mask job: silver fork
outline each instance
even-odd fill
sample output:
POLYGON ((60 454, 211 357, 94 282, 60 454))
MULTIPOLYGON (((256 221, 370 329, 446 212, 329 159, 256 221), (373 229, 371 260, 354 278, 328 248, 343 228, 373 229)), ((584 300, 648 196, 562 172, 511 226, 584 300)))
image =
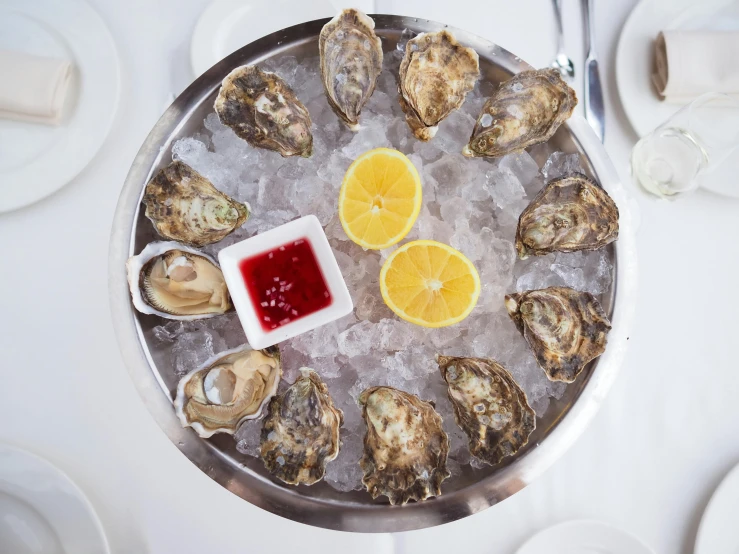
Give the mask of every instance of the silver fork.
POLYGON ((557 54, 551 64, 552 67, 559 70, 562 76, 567 79, 571 79, 574 78, 575 70, 573 62, 566 54, 564 50, 564 38, 560 0, 553 0, 554 11, 557 29, 557 54))

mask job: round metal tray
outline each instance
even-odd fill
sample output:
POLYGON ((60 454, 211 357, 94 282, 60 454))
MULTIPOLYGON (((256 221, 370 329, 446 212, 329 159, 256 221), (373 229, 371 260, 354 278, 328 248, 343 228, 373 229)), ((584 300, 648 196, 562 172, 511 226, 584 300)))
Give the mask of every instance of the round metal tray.
MULTIPOLYGON (((364 492, 340 493, 323 482, 310 487, 286 487, 271 479, 259 460, 239 454, 230 435, 201 440, 191 429, 182 429, 172 406, 172 391, 177 387, 173 371, 158 371, 158 353, 146 341, 145 332, 162 320, 137 313, 131 305, 125 274, 125 260, 156 237, 152 226, 139 208, 143 189, 153 173, 171 161, 171 145, 178 139, 200 131, 223 78, 236 66, 261 62, 273 56, 287 54, 300 58, 316 56, 319 31, 327 20, 317 20, 281 30, 245 46, 211 68, 181 94, 159 120, 137 154, 120 195, 111 237, 109 264, 112 315, 121 351, 133 380, 152 415, 172 442, 197 466, 219 484, 253 504, 278 515, 315 526, 348 531, 391 532, 428 527, 456 520, 484 509, 504 499, 526 486, 568 448, 593 416, 613 380, 622 359, 634 303, 636 276, 636 251, 626 198, 616 173, 598 139, 580 116, 574 116, 550 139, 553 146, 566 152, 580 152, 584 166, 612 196, 621 209, 619 241, 610 247, 615 269, 613 291, 601 300, 613 323, 606 353, 589 365, 576 382, 568 386, 563 398, 552 402, 526 447, 500 467, 476 470, 466 466, 462 475, 444 484, 442 497, 403 506, 390 506, 379 499, 374 501, 364 492)), ((497 83, 531 66, 491 42, 458 29, 450 29, 461 43, 474 48, 480 56, 481 78, 497 83)), ((449 26, 422 19, 375 14, 376 29, 386 51, 394 49, 403 29, 408 28, 416 32, 433 32, 449 26)))

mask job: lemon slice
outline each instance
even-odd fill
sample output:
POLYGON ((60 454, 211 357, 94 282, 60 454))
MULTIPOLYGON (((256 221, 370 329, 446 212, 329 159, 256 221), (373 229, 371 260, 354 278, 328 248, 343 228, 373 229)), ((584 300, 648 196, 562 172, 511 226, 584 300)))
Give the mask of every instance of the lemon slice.
POLYGON ((422 200, 422 189, 419 174, 410 160, 399 151, 386 148, 377 148, 363 154, 352 163, 344 177, 339 198, 339 218, 346 233, 351 240, 367 249, 384 249, 402 240, 411 229, 420 211, 422 200))
POLYGON ((467 317, 477 303, 481 287, 478 272, 472 263, 462 253, 447 245, 432 240, 419 240, 405 244, 392 253, 383 265, 380 275, 380 286, 382 297, 389 308, 404 320, 426 327, 443 327, 457 323, 467 317))

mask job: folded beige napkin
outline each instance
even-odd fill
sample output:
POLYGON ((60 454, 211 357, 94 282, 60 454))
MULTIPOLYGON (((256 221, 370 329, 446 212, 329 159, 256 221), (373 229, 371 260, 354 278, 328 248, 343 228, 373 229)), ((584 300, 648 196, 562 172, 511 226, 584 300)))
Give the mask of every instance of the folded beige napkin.
POLYGON ((41 57, 14 51, 0 50, 0 118, 36 122, 53 125, 58 125, 62 117, 62 113, 72 73, 72 63, 66 60, 41 57))
POLYGON ((661 32, 655 42, 655 57, 652 81, 661 98, 669 103, 684 104, 707 92, 720 92, 739 95, 739 32, 719 31, 693 31, 671 30, 661 32))

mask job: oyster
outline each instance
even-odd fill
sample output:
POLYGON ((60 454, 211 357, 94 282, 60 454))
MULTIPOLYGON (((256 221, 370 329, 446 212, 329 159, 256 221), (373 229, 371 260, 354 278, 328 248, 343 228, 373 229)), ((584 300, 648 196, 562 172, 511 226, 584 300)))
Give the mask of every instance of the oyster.
POLYGON ((503 458, 514 454, 528 442, 529 436, 536 427, 536 418, 534 410, 529 406, 525 392, 519 386, 508 371, 494 360, 475 358, 439 356, 438 361, 441 373, 448 386, 448 395, 453 407, 456 423, 468 435, 470 453, 485 462, 492 465, 499 463, 503 458))
POLYGON ((374 21, 363 13, 355 9, 345 9, 324 26, 319 36, 319 48, 322 79, 330 105, 339 117, 355 132, 358 128, 358 120, 363 107, 373 93, 377 77, 382 70, 383 56, 381 41, 374 32, 374 21))
POLYGON ((520 258, 525 259, 529 254, 542 255, 555 251, 566 252, 598 249, 616 240, 618 236, 618 226, 619 212, 617 206, 606 192, 593 181, 579 173, 573 173, 550 181, 539 193, 520 215, 516 235, 516 248, 520 258))
POLYGON ((214 107, 222 124, 232 128, 235 133, 254 147, 264 148, 278 152, 284 157, 298 155, 308 158, 312 152, 311 118, 308 111, 285 81, 274 73, 266 72, 255 66, 243 66, 233 70, 222 82, 214 107))
POLYGON ((390 387, 380 386, 364 390, 358 399, 367 428, 364 440, 364 453, 359 463, 364 473, 362 482, 373 498, 383 495, 388 497, 390 504, 404 504, 411 500, 418 501, 441 494, 440 487, 443 480, 450 476, 446 464, 450 441, 442 428, 442 420, 432 403, 423 401, 416 396, 390 387))
POLYGON ((176 412, 183 426, 190 426, 202 437, 206 438, 216 433, 234 433, 243 421, 256 418, 260 415, 262 409, 275 393, 282 373, 279 352, 276 348, 259 351, 253 350, 247 344, 240 347, 220 353, 206 361, 203 365, 184 376, 179 382, 174 403, 176 412))
POLYGON ((146 207, 145 214, 152 222, 160 235, 192 246, 201 247, 219 241, 244 223, 249 215, 249 206, 235 201, 215 188, 211 182, 183 162, 176 161, 159 171, 146 186, 142 200, 146 207))
POLYGON ((522 150, 532 145, 546 141, 553 136, 560 125, 570 117, 577 102, 576 92, 568 86, 555 68, 523 71, 499 85, 493 96, 486 101, 474 127, 469 143, 463 150, 465 156, 482 156, 499 157, 522 150))
POLYGON ((126 264, 129 285, 134 305, 141 313, 158 315, 169 319, 188 320, 210 317, 227 312, 231 307, 230 298, 223 274, 214 259, 198 251, 175 242, 154 242, 147 245, 139 255, 129 258, 126 264))
POLYGON ((611 325, 602 307, 592 294, 563 287, 551 287, 546 289, 529 291, 505 296, 505 304, 509 314, 528 343, 538 363, 551 381, 573 382, 587 363, 603 353, 611 325))
POLYGON ((429 141, 436 133, 438 124, 452 112, 462 106, 467 93, 472 90, 479 76, 479 61, 477 53, 472 49, 459 45, 451 33, 444 30, 433 33, 422 33, 407 42, 404 57, 399 68, 399 102, 406 116, 406 121, 416 137, 423 141, 429 141))
POLYGON ((300 377, 282 395, 272 398, 269 407, 269 414, 265 419, 261 434, 261 456, 267 469, 278 478, 286 483, 295 485, 300 484, 311 485, 323 478, 327 464, 338 456, 340 445, 339 438, 343 417, 342 411, 334 406, 326 385, 314 370, 302 367, 300 377))

